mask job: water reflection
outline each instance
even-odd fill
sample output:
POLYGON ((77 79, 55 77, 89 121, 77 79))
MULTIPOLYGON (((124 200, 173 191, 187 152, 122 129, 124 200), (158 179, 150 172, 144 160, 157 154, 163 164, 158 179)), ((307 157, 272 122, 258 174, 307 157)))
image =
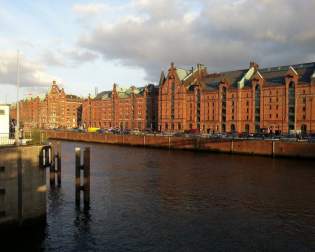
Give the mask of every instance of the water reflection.
POLYGON ((274 159, 263 157, 237 156, 181 151, 172 151, 102 145, 91 145, 91 203, 89 211, 79 210, 75 207, 74 176, 74 148, 88 146, 81 143, 70 143, 64 142, 62 148, 63 152, 62 169, 62 187, 48 192, 48 215, 46 233, 37 241, 45 251, 261 251, 315 251, 315 204, 313 192, 315 191, 315 171, 312 160, 274 159))

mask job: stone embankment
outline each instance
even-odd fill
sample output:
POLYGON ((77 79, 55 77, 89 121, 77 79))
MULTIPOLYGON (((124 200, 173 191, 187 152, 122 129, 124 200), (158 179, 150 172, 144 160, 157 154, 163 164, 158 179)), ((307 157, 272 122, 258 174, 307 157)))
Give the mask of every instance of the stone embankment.
POLYGON ((75 141, 123 145, 136 146, 141 146, 161 148, 197 150, 217 152, 241 154, 260 155, 279 157, 290 157, 311 158, 315 158, 315 143, 292 141, 260 140, 232 139, 219 139, 187 137, 181 137, 153 135, 116 135, 108 134, 108 135, 93 133, 85 133, 66 131, 55 131, 51 130, 46 132, 48 138, 53 139, 75 141))

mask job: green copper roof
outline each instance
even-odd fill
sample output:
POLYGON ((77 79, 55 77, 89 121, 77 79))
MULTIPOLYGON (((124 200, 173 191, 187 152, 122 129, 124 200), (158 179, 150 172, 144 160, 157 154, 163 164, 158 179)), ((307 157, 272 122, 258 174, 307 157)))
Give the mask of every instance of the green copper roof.
POLYGON ((176 72, 178 76, 181 81, 185 79, 191 72, 191 70, 187 70, 179 68, 178 69, 177 67, 176 72))
POLYGON ((242 78, 239 82, 238 80, 238 88, 242 88, 246 85, 244 84, 251 79, 255 72, 255 68, 253 67, 251 67, 242 78))

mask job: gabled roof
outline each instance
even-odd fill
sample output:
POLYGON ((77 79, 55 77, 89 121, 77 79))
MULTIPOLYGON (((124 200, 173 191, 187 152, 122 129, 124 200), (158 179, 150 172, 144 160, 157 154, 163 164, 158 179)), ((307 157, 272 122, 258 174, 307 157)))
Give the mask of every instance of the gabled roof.
POLYGON ((176 68, 176 72, 180 80, 181 81, 185 79, 186 77, 192 73, 192 70, 187 70, 180 68, 176 68))
POLYGON ((293 65, 281 66, 269 68, 264 68, 259 70, 260 72, 263 76, 266 81, 267 86, 268 85, 280 85, 285 83, 285 77, 289 69, 291 69, 299 75, 299 83, 309 83, 315 70, 315 64, 314 62, 312 63, 306 63, 293 65))
POLYGON ((273 67, 269 68, 256 69, 252 67, 248 69, 216 73, 209 74, 201 80, 202 87, 206 90, 210 91, 218 89, 219 83, 222 81, 228 81, 232 87, 237 88, 241 88, 250 86, 251 84, 252 77, 257 73, 266 81, 266 85, 281 85, 285 83, 285 78, 288 71, 290 69, 299 75, 299 84, 306 83, 310 83, 311 79, 315 77, 315 62, 310 63, 306 63, 293 65, 273 67))
POLYGON ((42 101, 46 98, 47 94, 45 94, 41 93, 43 94, 33 95, 29 95, 24 98, 25 101, 33 100, 37 98, 39 98, 40 101, 42 101))
MULTIPOLYGON (((119 87, 117 84, 116 87, 116 91, 119 98, 127 98, 131 96, 132 94, 139 95, 143 95, 145 90, 145 87, 129 87, 127 88, 123 87, 119 87)), ((103 100, 112 98, 112 91, 104 91, 99 93, 98 93, 95 99, 101 99, 103 100)))
POLYGON ((238 86, 238 82, 242 80, 243 76, 245 75, 248 70, 247 69, 245 70, 240 70, 224 72, 219 73, 215 73, 209 74, 201 80, 202 85, 204 89, 209 91, 217 89, 221 81, 226 81, 230 83, 232 87, 236 87, 238 86))
POLYGON ((95 98, 96 99, 102 99, 100 100, 110 99, 112 96, 112 91, 104 91, 99 93, 98 93, 95 98))
POLYGON ((75 95, 69 94, 70 95, 66 95, 67 100, 68 99, 75 100, 82 99, 80 97, 75 95))
POLYGON ((159 83, 159 86, 161 86, 164 82, 166 78, 164 72, 165 71, 161 71, 159 83))

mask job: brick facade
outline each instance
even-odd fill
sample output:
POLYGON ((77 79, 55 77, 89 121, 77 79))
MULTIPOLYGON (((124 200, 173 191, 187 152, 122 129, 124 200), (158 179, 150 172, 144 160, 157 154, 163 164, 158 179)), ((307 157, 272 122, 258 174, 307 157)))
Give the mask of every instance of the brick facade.
POLYGON ((194 130, 206 133, 235 132, 240 133, 247 132, 251 133, 263 131, 277 133, 287 133, 291 130, 300 130, 304 132, 315 132, 315 63, 311 63, 262 69, 252 61, 248 69, 226 72, 208 74, 206 68, 202 65, 198 65, 195 69, 187 70, 176 68, 172 63, 166 76, 162 73, 159 88, 159 115, 158 129, 162 131, 177 131, 194 130))
MULTIPOLYGON (((291 130, 298 130, 309 133, 315 133, 315 63, 308 63, 289 66, 283 66, 268 68, 261 68, 252 61, 247 69, 216 73, 208 73, 207 68, 200 64, 189 70, 178 68, 172 63, 168 69, 167 74, 161 73, 159 85, 155 86, 151 84, 140 88, 132 87, 124 89, 115 84, 112 90, 99 93, 95 98, 88 97, 85 101, 73 95, 68 95, 54 83, 46 96, 29 99, 20 102, 20 119, 24 127, 55 128, 71 128, 79 126, 90 127, 132 129, 149 129, 161 131, 180 132, 192 130, 207 133, 235 132, 240 133, 246 132, 251 133, 260 132, 287 133, 291 130)), ((15 111, 13 106, 11 112, 11 118, 15 118, 15 111)))
POLYGON ((156 101, 155 96, 156 98, 158 90, 153 84, 142 88, 137 88, 133 86, 127 89, 120 88, 117 84, 114 84, 112 91, 105 91, 100 93, 93 99, 89 97, 88 99, 84 100, 83 105, 82 120, 85 127, 115 128, 128 129, 136 129, 143 130, 148 128, 155 129, 157 124, 156 120, 157 118, 156 101))
MULTIPOLYGON (((60 89, 54 81, 49 91, 46 95, 41 97, 39 96, 28 99, 25 99, 19 102, 20 114, 20 124, 24 129, 31 128, 73 128, 78 126, 81 122, 82 99, 76 96, 72 95, 66 95, 64 89, 60 89)), ((11 119, 16 119, 16 106, 11 106, 11 119)))

